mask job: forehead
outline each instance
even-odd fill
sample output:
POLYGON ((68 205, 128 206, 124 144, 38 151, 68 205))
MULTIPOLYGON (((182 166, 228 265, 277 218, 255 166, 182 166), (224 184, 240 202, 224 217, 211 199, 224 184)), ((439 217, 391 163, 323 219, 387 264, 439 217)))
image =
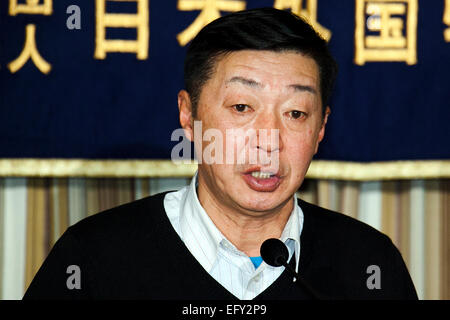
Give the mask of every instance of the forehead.
POLYGON ((297 83, 314 87, 318 90, 319 78, 319 73, 318 66, 314 59, 297 52, 291 51, 278 52, 268 51, 244 50, 229 53, 216 61, 215 70, 210 80, 218 84, 227 82, 234 77, 243 77, 254 80, 265 87, 269 87, 286 86, 292 83, 297 83))

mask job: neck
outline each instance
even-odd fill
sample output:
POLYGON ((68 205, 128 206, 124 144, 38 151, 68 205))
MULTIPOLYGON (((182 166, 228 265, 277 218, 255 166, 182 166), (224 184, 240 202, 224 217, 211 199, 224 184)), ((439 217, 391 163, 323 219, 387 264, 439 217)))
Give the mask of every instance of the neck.
POLYGON ((267 238, 279 238, 293 209, 294 203, 292 197, 285 203, 275 209, 265 212, 253 211, 231 204, 225 203, 224 199, 218 199, 216 194, 213 194, 199 175, 198 178, 198 187, 197 192, 200 203, 215 225, 227 239, 241 251, 251 257, 260 255, 260 246, 267 238))

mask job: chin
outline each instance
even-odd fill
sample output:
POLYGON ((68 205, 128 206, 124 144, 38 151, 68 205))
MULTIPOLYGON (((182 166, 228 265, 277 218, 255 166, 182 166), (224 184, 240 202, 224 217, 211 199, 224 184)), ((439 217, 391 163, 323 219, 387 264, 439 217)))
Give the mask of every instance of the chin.
POLYGON ((257 192, 257 194, 254 192, 250 192, 246 193, 241 193, 235 196, 239 197, 237 203, 243 208, 250 211, 269 211, 275 209, 283 204, 280 196, 274 193, 269 193, 257 192))

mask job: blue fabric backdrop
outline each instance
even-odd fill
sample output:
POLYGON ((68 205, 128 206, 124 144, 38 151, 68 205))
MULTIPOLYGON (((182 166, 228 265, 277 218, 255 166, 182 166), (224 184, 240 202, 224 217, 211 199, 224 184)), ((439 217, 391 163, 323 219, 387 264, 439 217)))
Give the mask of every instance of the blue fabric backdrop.
MULTIPOLYGON (((134 53, 110 52, 103 60, 94 58, 96 29, 95 1, 54 0, 52 15, 32 14, 18 14, 13 16, 8 13, 9 1, 1 0, 0 8, 0 158, 52 158, 125 159, 156 158, 169 159, 172 146, 177 143, 170 140, 172 131, 178 127, 177 93, 183 86, 183 63, 186 47, 179 44, 176 35, 187 28, 201 12, 177 10, 177 1, 155 0, 149 2, 149 41, 148 58, 139 61, 134 53), (25 43, 25 31, 27 23, 36 25, 36 43, 39 53, 53 68, 47 75, 41 72, 31 60, 20 69, 13 74, 7 65, 19 56, 25 43), (81 30, 68 30, 66 8, 74 3, 81 8, 81 30)), ((450 118, 450 43, 445 41, 444 31, 447 27, 443 21, 445 6, 444 1, 419 1, 418 8, 416 64, 409 65, 405 62, 367 62, 363 65, 355 64, 355 1, 317 0, 317 21, 331 31, 330 47, 340 66, 340 71, 335 92, 330 103, 332 111, 324 141, 316 158, 330 160, 363 161, 413 160, 418 159, 450 159, 448 122, 450 118)), ((124 39, 136 37, 136 29, 124 28, 109 28, 106 33, 108 38, 124 39)), ((136 12, 136 5, 107 1, 107 12, 136 12)), ((273 0, 246 0, 246 7, 251 8, 275 5, 273 0)))

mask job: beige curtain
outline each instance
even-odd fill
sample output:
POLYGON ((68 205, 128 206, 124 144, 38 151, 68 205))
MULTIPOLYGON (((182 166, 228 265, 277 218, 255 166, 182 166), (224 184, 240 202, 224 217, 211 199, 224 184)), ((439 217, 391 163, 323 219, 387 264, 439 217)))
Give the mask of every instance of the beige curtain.
MULTIPOLYGON (((186 178, 157 178, 153 179, 141 178, 102 179, 98 178, 0 178, 0 299, 20 299, 54 243, 69 226, 87 216, 121 204, 167 190, 175 190, 188 184, 190 179, 186 178)), ((306 180, 297 194, 300 198, 327 208, 344 213, 367 223, 388 235, 401 252, 411 274, 420 298, 427 299, 450 299, 450 220, 449 216, 450 200, 450 180, 446 179, 434 180, 412 180, 359 182, 331 180, 306 180)))

